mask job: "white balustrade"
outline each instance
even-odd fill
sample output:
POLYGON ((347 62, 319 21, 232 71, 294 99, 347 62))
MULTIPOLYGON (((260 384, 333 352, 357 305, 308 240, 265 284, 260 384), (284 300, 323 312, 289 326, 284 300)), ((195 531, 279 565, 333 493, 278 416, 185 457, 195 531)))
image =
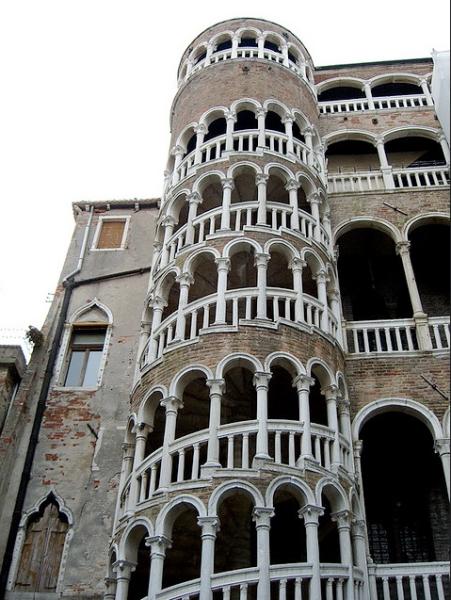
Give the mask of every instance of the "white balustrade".
MULTIPOLYGON (((351 596, 348 595, 349 575, 349 565, 331 563, 327 564, 322 563, 320 569, 323 591, 322 600, 345 600, 351 596)), ((353 570, 354 588, 352 596, 353 600, 363 600, 363 572, 354 566, 353 570)), ((313 600, 312 597, 307 600, 313 600)))
POLYGON ((397 188, 436 187, 439 186, 448 186, 450 182, 449 167, 445 166, 434 166, 414 168, 400 168, 393 169, 393 176, 396 189, 397 188))
POLYGON ((373 97, 374 109, 370 108, 368 99, 364 98, 319 102, 320 114, 334 114, 346 112, 391 109, 399 109, 425 107, 428 106, 428 101, 426 96, 422 94, 414 95, 392 96, 382 97, 373 97))
POLYGON ((345 327, 347 338, 348 352, 352 354, 370 353, 415 351, 419 349, 416 333, 415 322, 413 319, 395 320, 383 320, 347 322, 345 327))
POLYGON ((370 600, 404 600, 408 598, 412 600, 445 600, 449 595, 450 589, 449 576, 450 562, 442 562, 369 565, 369 576, 376 579, 377 596, 370 600))
POLYGON ((435 350, 450 349, 450 317, 431 317, 428 319, 430 332, 433 348, 435 350))
POLYGON ((369 110, 369 101, 365 98, 361 98, 357 99, 341 100, 320 102, 319 103, 320 114, 334 114, 346 112, 362 111, 369 110))
POLYGON ((368 171, 366 172, 350 172, 330 173, 328 176, 328 193, 362 192, 382 190, 385 188, 382 172, 378 171, 368 171))

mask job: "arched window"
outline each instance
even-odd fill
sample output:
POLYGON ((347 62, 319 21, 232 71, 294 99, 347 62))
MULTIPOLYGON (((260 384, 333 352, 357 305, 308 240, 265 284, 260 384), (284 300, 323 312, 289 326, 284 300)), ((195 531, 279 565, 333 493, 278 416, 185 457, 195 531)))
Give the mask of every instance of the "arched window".
POLYGON ((61 512, 57 501, 52 493, 41 505, 38 511, 30 516, 26 526, 25 537, 15 583, 15 591, 40 592, 45 592, 49 593, 56 592, 64 545, 69 525, 67 516, 61 512))
POLYGON ((163 572, 163 589, 180 583, 198 578, 200 574, 201 540, 200 533, 200 529, 197 522, 198 514, 195 508, 189 505, 174 507, 175 516, 170 534, 171 546, 167 549, 163 572))

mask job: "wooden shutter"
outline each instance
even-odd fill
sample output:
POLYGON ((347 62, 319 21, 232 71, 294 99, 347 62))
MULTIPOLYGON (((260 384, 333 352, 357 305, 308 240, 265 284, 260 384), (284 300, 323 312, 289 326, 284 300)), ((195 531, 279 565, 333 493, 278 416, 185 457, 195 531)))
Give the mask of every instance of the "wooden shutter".
POLYGON ((104 220, 102 222, 100 234, 97 243, 97 248, 102 249, 121 248, 125 224, 125 220, 104 220))

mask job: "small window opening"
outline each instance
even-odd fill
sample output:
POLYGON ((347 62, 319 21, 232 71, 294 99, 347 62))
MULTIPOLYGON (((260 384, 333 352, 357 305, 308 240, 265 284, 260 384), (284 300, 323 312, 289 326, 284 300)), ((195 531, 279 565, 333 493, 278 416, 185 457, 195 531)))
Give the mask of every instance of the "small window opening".
POLYGON ((97 383, 99 369, 104 346, 106 332, 106 328, 74 328, 71 338, 67 371, 64 385, 70 387, 95 387, 97 383))
POLYGON ((122 247, 126 221, 124 219, 112 220, 108 219, 101 222, 101 227, 99 236, 96 245, 97 249, 113 249, 122 247))
POLYGON ((242 38, 239 43, 238 46, 239 47, 257 47, 258 45, 256 38, 242 38))

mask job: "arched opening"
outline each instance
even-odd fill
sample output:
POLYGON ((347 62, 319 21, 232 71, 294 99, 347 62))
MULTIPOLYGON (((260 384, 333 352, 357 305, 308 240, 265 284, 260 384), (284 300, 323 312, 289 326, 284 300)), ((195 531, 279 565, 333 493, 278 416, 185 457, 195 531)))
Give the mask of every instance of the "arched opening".
MULTIPOLYGON (((218 508, 218 515, 221 526, 216 539, 215 549, 214 572, 218 573, 244 569, 257 566, 256 530, 253 520, 253 501, 248 494, 239 490, 234 490, 232 494, 228 495, 220 501, 218 508)), ((248 599, 256 599, 254 589, 250 588, 248 599)))
POLYGON ((339 239, 339 249, 338 270, 344 318, 351 321, 356 320, 399 319, 413 316, 408 290, 400 256, 396 254, 394 241, 386 234, 376 229, 363 228, 352 230, 342 235, 339 239))
POLYGON ((449 225, 433 224, 422 225, 413 230, 409 236, 411 243, 411 258, 417 285, 420 294, 423 310, 430 317, 446 316, 449 312, 450 300, 450 252, 449 225))
POLYGON ((424 94, 421 86, 411 83, 399 81, 397 82, 388 82, 376 85, 372 87, 371 92, 373 97, 387 97, 394 96, 413 95, 424 94))
POLYGON ((228 282, 227 289, 230 290, 257 286, 257 271, 254 263, 255 257, 255 250, 253 246, 247 245, 243 245, 242 249, 240 249, 231 256, 230 263, 230 269, 228 275, 228 282))
POLYGON ((292 63, 296 65, 299 64, 300 58, 297 51, 291 46, 288 50, 288 58, 292 63))
POLYGON ((432 166, 446 165, 446 161, 441 147, 439 143, 429 138, 416 135, 396 138, 385 143, 385 150, 388 162, 392 167, 399 168, 418 168, 432 166))
MULTIPOLYGON (((341 559, 339 537, 337 526, 337 523, 332 520, 331 515, 334 511, 332 510, 331 503, 323 492, 321 503, 324 509, 324 513, 319 519, 318 536, 320 560, 321 563, 340 563, 341 559)), ((325 584, 326 582, 321 581, 325 584)))
POLYGON ((222 135, 225 135, 227 126, 225 117, 220 117, 212 121, 208 126, 208 131, 204 138, 204 143, 222 135))
MULTIPOLYGON (((234 132, 253 129, 258 129, 258 121, 256 117, 255 112, 251 110, 246 109, 244 110, 240 110, 237 114, 237 119, 234 126, 234 132)), ((237 146, 234 150, 238 150, 237 146)), ((235 142, 238 143, 238 141, 235 142)))
POLYGON ((281 116, 272 110, 268 110, 265 116, 265 129, 267 130, 274 131, 282 133, 285 133, 285 127, 282 121, 281 116))
POLYGON ((182 194, 177 200, 174 209, 176 222, 174 226, 173 233, 177 231, 182 227, 188 222, 189 206, 187 199, 186 194, 182 194))
POLYGON ((143 409, 143 422, 149 426, 149 432, 146 439, 145 456, 146 457, 156 450, 162 447, 163 443, 165 424, 165 409, 161 405, 162 396, 161 392, 154 392, 145 402, 143 409))
POLYGON ((284 366, 274 365, 271 369, 272 376, 269 382, 268 397, 268 419, 279 419, 284 420, 299 421, 299 406, 298 395, 296 389, 293 385, 293 376, 284 366))
POLYGON ((58 502, 51 493, 46 500, 40 505, 38 512, 32 514, 27 521, 24 540, 14 588, 15 591, 39 592, 55 593, 56 590, 65 540, 69 525, 67 516, 60 511, 58 502))
POLYGON ((234 174, 234 188, 232 191, 231 200, 232 204, 240 202, 255 202, 257 198, 256 173, 251 167, 240 167, 234 174))
POLYGON ((272 248, 267 268, 267 286, 293 290, 293 278, 291 270, 289 267, 289 260, 285 253, 279 250, 273 249, 272 248))
POLYGON ((353 139, 331 143, 328 147, 326 153, 327 164, 329 173, 363 172, 372 171, 378 171, 380 168, 380 161, 376 149, 372 143, 353 139))
POLYGON ((166 554, 163 571, 163 588, 170 587, 185 582, 200 578, 201 542, 200 529, 197 523, 198 513, 194 508, 188 505, 174 509, 179 513, 175 518, 170 536, 171 542, 171 546, 166 550, 166 554))
POLYGON ((298 208, 303 211, 309 214, 311 214, 311 206, 309 202, 307 200, 307 196, 305 191, 301 186, 297 191, 298 208))
POLYGON ((221 424, 229 424, 239 422, 254 420, 256 419, 256 390, 253 381, 254 374, 246 367, 238 366, 234 366, 224 375, 225 385, 225 389, 222 397, 221 412, 221 424))
POLYGON ((207 57, 206 56, 207 53, 205 48, 200 48, 202 49, 199 49, 195 56, 193 60, 194 65, 196 65, 207 57))
POLYGON ((364 98, 366 97, 365 92, 360 88, 348 85, 336 85, 338 86, 331 87, 326 90, 321 92, 318 96, 318 102, 330 102, 364 98))
POLYGON ((194 128, 191 128, 184 134, 183 139, 186 140, 185 144, 186 150, 183 156, 184 157, 185 157, 193 151, 194 151, 196 147, 197 135, 194 131, 194 128))
POLYGON ((179 409, 177 416, 177 420, 175 438, 177 439, 208 428, 209 424, 209 410, 210 406, 209 395, 209 389, 206 383, 206 378, 204 374, 200 372, 190 373, 190 380, 184 388, 182 396, 183 408, 179 409))
POLYGON ((274 515, 271 520, 270 541, 270 556, 272 565, 283 564, 303 563, 307 561, 306 544, 306 538, 304 522, 299 516, 298 512, 305 504, 305 500, 297 496, 301 496, 288 486, 282 486, 276 490, 274 497, 274 515))
POLYGON ((201 191, 202 203, 198 205, 197 215, 199 215, 222 206, 223 196, 223 190, 220 178, 216 175, 212 175, 204 182, 201 191))
POLYGON ((281 175, 271 172, 268 179, 267 184, 267 202, 275 202, 285 204, 289 204, 289 192, 285 189, 286 181, 281 175))
POLYGON ((163 310, 162 315, 162 321, 171 315, 178 310, 179 299, 180 293, 180 288, 179 283, 176 279, 175 273, 171 272, 166 277, 161 287, 163 297, 166 301, 166 305, 163 310))
POLYGON ((448 504, 442 466, 439 457, 434 451, 434 443, 430 432, 423 422, 393 406, 393 411, 375 415, 363 425, 360 435, 363 445, 361 462, 370 552, 375 563, 409 563, 448 560, 448 542, 446 533, 448 518, 448 504))
POLYGON ((210 295, 217 293, 217 266, 214 257, 209 253, 202 253, 195 258, 193 266, 193 282, 189 288, 188 302, 190 303, 210 295))
POLYGON ((294 121, 292 126, 293 138, 303 143, 305 143, 305 138, 303 134, 302 135, 301 130, 297 122, 298 121, 294 121))
POLYGON ((277 53, 281 53, 281 51, 278 43, 277 42, 276 38, 269 38, 269 37, 265 39, 264 44, 264 48, 272 51, 277 53))
POLYGON ((212 54, 217 53, 232 48, 232 39, 228 38, 218 42, 212 54))
POLYGON ((150 572, 150 549, 146 544, 146 539, 148 536, 148 530, 143 526, 139 525, 129 534, 126 545, 126 553, 127 559, 136 564, 135 570, 131 574, 128 591, 127 600, 140 600, 147 595, 148 591, 150 572))
POLYGON ((310 387, 309 398, 310 420, 312 424, 328 426, 327 404, 326 403, 325 397, 322 392, 321 384, 316 374, 312 373, 312 377, 314 381, 313 385, 310 387))
POLYGON ((316 299, 318 295, 316 282, 313 274, 317 272, 317 266, 314 262, 310 257, 306 257, 306 264, 302 270, 302 280, 303 294, 309 296, 316 299))
POLYGON ((256 37, 252 33, 248 32, 246 32, 241 38, 238 44, 238 48, 243 48, 258 47, 258 43, 256 37))

